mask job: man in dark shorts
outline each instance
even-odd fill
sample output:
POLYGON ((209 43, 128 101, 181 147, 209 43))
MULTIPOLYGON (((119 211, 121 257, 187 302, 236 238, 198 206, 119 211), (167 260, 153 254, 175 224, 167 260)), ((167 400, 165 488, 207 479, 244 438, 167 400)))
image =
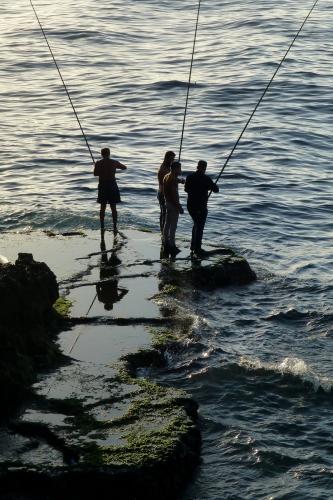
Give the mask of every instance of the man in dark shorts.
POLYGON ((188 194, 187 207, 190 214, 193 220, 193 224, 191 246, 191 255, 203 256, 204 252, 201 247, 204 228, 208 212, 207 206, 208 198, 208 193, 211 191, 218 193, 219 189, 209 176, 205 174, 207 166, 207 162, 203 160, 199 160, 197 167, 197 171, 188 175, 185 182, 185 190, 188 194))
POLYGON ((121 202, 119 190, 115 177, 116 169, 125 170, 128 168, 118 161, 114 160, 110 158, 110 152, 109 148, 102 148, 101 153, 102 159, 97 161, 94 168, 94 176, 99 176, 98 193, 97 203, 100 203, 100 221, 102 236, 104 233, 104 220, 106 207, 109 203, 111 209, 113 221, 113 231, 116 236, 117 232, 117 213, 116 204, 121 202))

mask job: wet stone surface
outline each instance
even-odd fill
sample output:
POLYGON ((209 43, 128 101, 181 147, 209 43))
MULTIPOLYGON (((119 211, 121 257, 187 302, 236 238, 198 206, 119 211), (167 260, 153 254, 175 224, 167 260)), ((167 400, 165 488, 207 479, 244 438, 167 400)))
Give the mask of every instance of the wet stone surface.
POLYGON ((18 251, 28 251, 55 270, 60 286, 60 295, 72 301, 70 316, 74 319, 58 337, 57 343, 64 355, 61 366, 40 375, 32 388, 32 395, 20 414, 0 430, 0 480, 3 495, 19 495, 23 490, 28 498, 56 498, 109 498, 104 492, 106 486, 112 489, 115 498, 174 498, 197 464, 200 450, 200 435, 195 423, 196 405, 184 392, 152 384, 149 380, 136 377, 138 369, 165 364, 164 351, 166 346, 183 340, 190 330, 191 322, 177 306, 170 306, 170 296, 175 298, 191 287, 204 285, 209 276, 209 286, 222 286, 230 283, 212 278, 232 271, 232 263, 246 267, 247 263, 226 249, 214 250, 200 262, 191 263, 187 250, 180 253, 176 261, 160 260, 159 235, 132 231, 114 238, 107 234, 104 242, 100 242, 98 232, 91 232, 84 236, 48 236, 44 234, 5 235, 2 253, 14 261, 18 251), (166 320, 166 328, 158 329, 154 323, 166 320))

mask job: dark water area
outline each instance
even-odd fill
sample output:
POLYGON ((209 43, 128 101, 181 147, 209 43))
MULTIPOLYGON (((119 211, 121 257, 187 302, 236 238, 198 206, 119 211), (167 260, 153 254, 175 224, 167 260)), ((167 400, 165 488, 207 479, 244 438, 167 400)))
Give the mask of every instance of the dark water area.
MULTIPOLYGON (((170 358, 168 367, 159 377, 161 381, 185 388, 199 403, 203 442, 202 464, 183 498, 190 499, 332 499, 333 476, 332 399, 333 282, 332 277, 333 198, 332 148, 333 74, 333 4, 326 0, 319 2, 254 118, 220 182, 220 194, 211 197, 205 236, 210 243, 228 245, 246 257, 259 276, 256 284, 209 293, 196 292, 187 308, 195 318, 194 335, 183 350, 170 358)), ((180 138, 197 3, 189 0, 92 1, 76 0, 65 2, 44 0, 35 3, 96 158, 102 146, 110 146, 114 157, 128 165, 128 170, 117 175, 123 201, 119 211, 122 226, 158 230, 158 205, 156 199, 156 171, 166 150, 178 150, 180 138)), ((15 0, 1 9, 0 97, 1 101, 0 231, 37 229, 70 230, 97 228, 96 180, 92 175, 91 160, 29 4, 15 0)), ((215 178, 260 95, 311 6, 311 2, 260 0, 256 2, 213 0, 202 5, 182 156, 184 175, 192 170, 200 158, 208 160, 208 173, 215 178)), ((190 216, 185 212, 178 225, 179 245, 188 245, 191 229, 190 216)))

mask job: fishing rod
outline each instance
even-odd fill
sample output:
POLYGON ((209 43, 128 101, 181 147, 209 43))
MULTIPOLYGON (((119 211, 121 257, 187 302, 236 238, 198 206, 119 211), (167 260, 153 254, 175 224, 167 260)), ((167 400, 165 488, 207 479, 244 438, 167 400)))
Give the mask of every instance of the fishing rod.
POLYGON ((198 3, 196 22, 193 43, 191 61, 188 82, 187 87, 187 91, 185 104, 183 120, 181 136, 178 158, 180 162, 181 156, 182 148, 185 126, 186 118, 188 105, 189 95, 191 83, 191 78, 193 65, 195 48, 198 28, 200 11, 201 5, 201 0, 199 0, 198 3))
POLYGON ((82 126, 77 112, 74 106, 71 96, 64 80, 57 62, 45 32, 39 18, 35 8, 31 0, 30 0, 30 4, 32 8, 38 23, 41 31, 43 35, 53 60, 58 72, 64 88, 68 97, 70 103, 82 134, 93 162, 95 165, 95 160, 91 149, 85 133, 82 126))
MULTIPOLYGON (((241 132, 231 151, 224 164, 218 176, 215 181, 215 184, 217 184, 232 156, 244 134, 253 117, 265 96, 274 79, 286 58, 295 42, 301 32, 303 28, 316 6, 319 1, 320 0, 316 0, 308 13, 298 31, 294 37, 283 57, 274 72, 270 80, 266 86, 260 98, 256 104, 251 114, 241 132)), ((210 190, 208 197, 210 197, 212 190, 210 190)))

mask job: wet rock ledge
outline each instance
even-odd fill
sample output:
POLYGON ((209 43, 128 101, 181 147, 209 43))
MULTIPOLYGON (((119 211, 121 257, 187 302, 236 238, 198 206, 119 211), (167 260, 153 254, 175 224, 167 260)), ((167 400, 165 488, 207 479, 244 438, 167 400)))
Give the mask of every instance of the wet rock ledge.
POLYGON ((0 391, 4 407, 16 401, 16 413, 6 418, 2 409, 0 429, 0 498, 5 500, 102 499, 128 500, 153 499, 170 500, 178 498, 199 462, 201 441, 197 423, 197 405, 185 392, 153 383, 150 379, 167 365, 170 357, 185 348, 192 334, 193 317, 181 305, 189 301, 193 290, 251 283, 256 277, 247 262, 228 249, 212 248, 201 261, 191 262, 186 248, 175 262, 159 259, 159 236, 130 230, 117 239, 110 238, 106 243, 99 241, 97 231, 82 235, 9 234, 2 240, 2 251, 13 261, 21 249, 34 254, 37 260, 46 261, 57 275, 58 282, 46 264, 35 262, 27 255, 22 255, 15 264, 0 265, 1 310, 0 315, 0 391), (60 295, 62 299, 72 304, 71 317, 60 319, 53 305, 60 295), (29 393, 22 399, 23 390, 32 383, 29 393))
POLYGON ((55 331, 61 325, 65 331, 70 328, 70 320, 60 319, 53 306, 59 295, 55 276, 45 264, 36 262, 27 254, 21 254, 15 265, 7 264, 0 266, 0 287, 2 302, 0 319, 2 348, 0 364, 1 396, 5 408, 16 403, 16 411, 9 415, 2 410, 0 430, 0 498, 5 499, 67 499, 98 498, 133 499, 176 498, 198 463, 200 451, 200 434, 196 426, 197 406, 183 391, 161 387, 146 380, 136 378, 136 368, 146 363, 141 353, 133 353, 116 366, 80 361, 61 353, 55 341, 55 331), (36 372, 41 370, 38 379, 27 394, 28 387, 36 378, 36 372))

